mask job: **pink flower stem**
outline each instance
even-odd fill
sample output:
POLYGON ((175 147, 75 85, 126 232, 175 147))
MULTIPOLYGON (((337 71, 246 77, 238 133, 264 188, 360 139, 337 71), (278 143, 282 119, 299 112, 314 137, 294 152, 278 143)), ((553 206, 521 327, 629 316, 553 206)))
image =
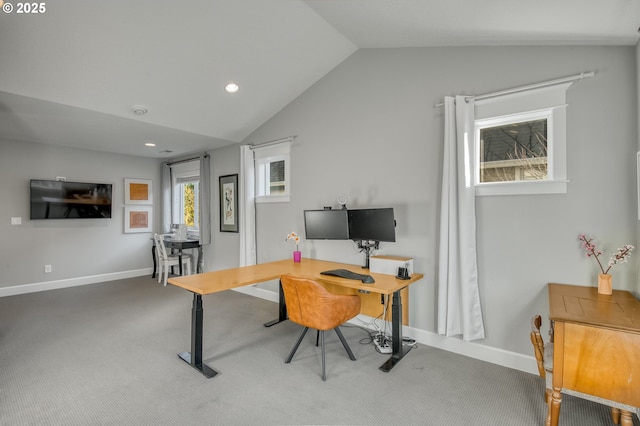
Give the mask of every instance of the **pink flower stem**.
POLYGON ((590 242, 594 239, 587 239, 586 235, 582 235, 578 238, 581 240, 586 244, 584 246, 587 250, 587 254, 588 256, 593 255, 595 258, 603 274, 607 273, 611 267, 611 265, 605 272, 604 268, 599 259, 599 255, 597 251, 595 246, 590 242))

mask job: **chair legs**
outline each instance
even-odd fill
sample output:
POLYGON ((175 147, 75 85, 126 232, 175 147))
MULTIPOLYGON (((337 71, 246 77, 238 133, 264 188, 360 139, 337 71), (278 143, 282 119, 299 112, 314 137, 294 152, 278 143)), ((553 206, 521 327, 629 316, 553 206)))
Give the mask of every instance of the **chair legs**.
POLYGON ((169 269, 170 268, 165 265, 163 272, 163 285, 166 286, 167 284, 169 269))
MULTIPOLYGON (((321 349, 322 371, 322 380, 326 382, 326 374, 325 351, 325 332, 322 330, 317 330, 318 332, 316 338, 316 346, 318 346, 318 339, 320 342, 321 349)), ((302 331, 293 347, 285 361, 285 363, 290 363, 293 357, 304 337, 309 329, 309 327, 305 327, 302 331)), ((339 329, 339 327, 337 327, 334 329, 340 340, 348 355, 351 360, 355 361, 356 359, 347 342, 343 335, 339 329)))
POLYGON ((289 355, 285 361, 285 363, 290 363, 302 340, 306 334, 309 328, 310 327, 305 327, 299 336, 299 337, 291 351, 289 355))
POLYGON ((335 330, 339 338, 343 345, 351 360, 355 361, 356 359, 345 339, 338 327, 337 327, 333 330, 335 330))
POLYGON ((322 380, 326 382, 326 377, 325 358, 325 343, 324 341, 325 333, 324 331, 320 331, 320 339, 321 349, 322 369, 322 380))
MULTIPOLYGON (((167 285, 167 281, 169 273, 169 269, 173 268, 173 266, 169 266, 163 262, 159 262, 158 267, 158 281, 159 283, 163 281, 165 287, 167 285)), ((191 263, 190 258, 183 258, 183 271, 187 275, 191 275, 191 263)), ((175 265, 178 266, 180 265, 175 265)))

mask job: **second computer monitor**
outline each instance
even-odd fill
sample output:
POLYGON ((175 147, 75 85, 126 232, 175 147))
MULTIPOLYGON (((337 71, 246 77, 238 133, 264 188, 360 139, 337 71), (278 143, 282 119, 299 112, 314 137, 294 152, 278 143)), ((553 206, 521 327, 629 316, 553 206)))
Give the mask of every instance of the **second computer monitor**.
POLYGON ((366 241, 395 242, 395 221, 393 208, 380 208, 376 209, 364 209, 348 210, 349 235, 349 239, 357 241, 366 241))

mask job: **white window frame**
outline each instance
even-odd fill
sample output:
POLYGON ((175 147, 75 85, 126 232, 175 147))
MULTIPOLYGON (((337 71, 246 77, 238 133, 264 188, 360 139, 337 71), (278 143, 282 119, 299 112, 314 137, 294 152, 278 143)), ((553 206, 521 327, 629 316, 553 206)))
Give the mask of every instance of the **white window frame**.
MULTIPOLYGON (((180 189, 182 184, 193 182, 197 182, 199 191, 200 174, 199 161, 193 161, 172 166, 171 174, 173 193, 172 223, 181 224, 184 222, 184 207, 183 203, 184 197, 183 191, 180 189)), ((195 211, 194 216, 194 225, 187 228, 189 232, 199 234, 199 193, 197 193, 194 202, 194 207, 195 211)))
POLYGON ((566 90, 572 83, 565 83, 485 100, 476 100, 475 137, 475 187, 477 196, 500 195, 546 194, 567 193, 566 142, 566 90), (547 180, 533 180, 479 183, 480 147, 479 133, 481 128, 504 124, 529 121, 543 118, 547 118, 547 180))
POLYGON ((290 188, 291 182, 290 165, 291 161, 290 156, 290 142, 285 142, 263 147, 254 148, 254 162, 256 186, 255 189, 255 202, 257 203, 290 202, 290 188), (283 193, 273 194, 269 194, 270 180, 270 163, 278 161, 284 161, 284 170, 285 176, 283 193))

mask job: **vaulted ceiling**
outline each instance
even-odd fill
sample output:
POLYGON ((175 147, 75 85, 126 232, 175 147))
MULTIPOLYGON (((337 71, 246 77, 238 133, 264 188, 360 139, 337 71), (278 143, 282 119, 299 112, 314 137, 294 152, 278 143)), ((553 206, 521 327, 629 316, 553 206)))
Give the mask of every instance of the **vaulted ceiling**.
POLYGON ((155 0, 113 1, 69 0, 45 3, 42 13, 18 13, 18 3, 0 1, 5 12, 0 14, 0 139, 37 142, 156 158, 168 158, 238 143, 359 48, 388 47, 512 45, 636 45, 639 38, 640 0, 541 0, 525 2, 506 0, 221 0, 168 2, 155 0), (224 86, 230 82, 238 83, 241 89, 235 94, 225 93, 224 86), (134 113, 135 106, 144 106, 148 112, 142 116, 134 113), (145 142, 154 142, 156 147, 144 147, 145 142))

